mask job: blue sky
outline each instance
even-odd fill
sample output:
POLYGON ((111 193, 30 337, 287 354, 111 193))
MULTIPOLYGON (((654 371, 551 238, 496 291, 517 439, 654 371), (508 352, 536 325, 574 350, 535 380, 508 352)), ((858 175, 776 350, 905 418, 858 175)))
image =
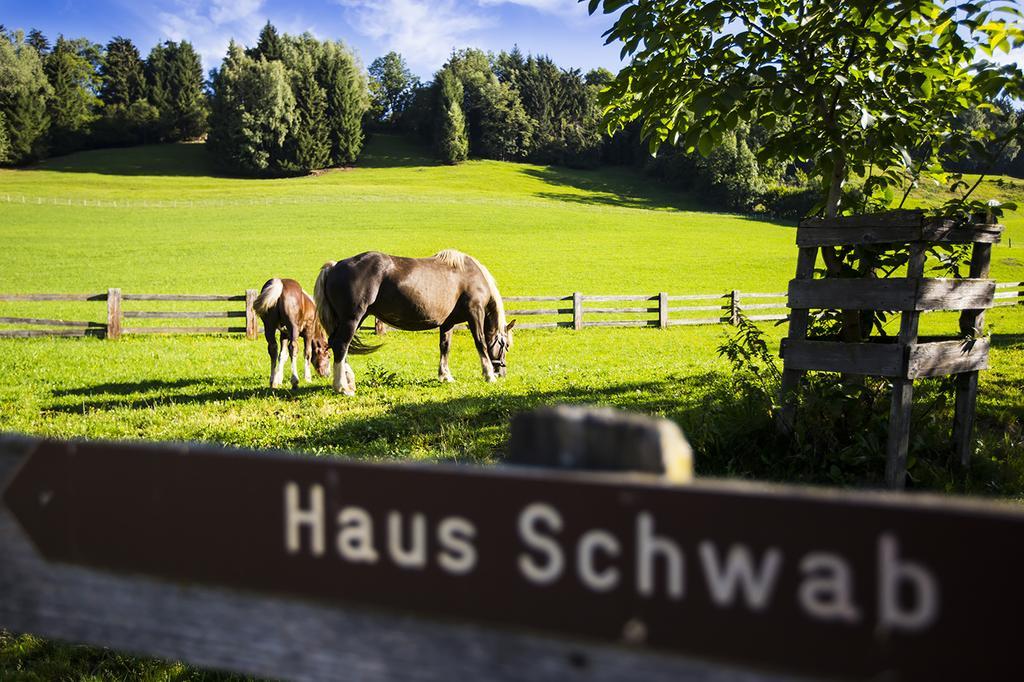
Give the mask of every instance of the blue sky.
POLYGON ((418 75, 428 79, 454 49, 469 46, 495 51, 518 45, 522 51, 549 55, 561 66, 587 69, 598 66, 619 70, 618 47, 604 45, 601 35, 612 23, 611 16, 588 16, 585 5, 571 0, 206 0, 0 0, 0 22, 11 28, 39 28, 52 40, 59 33, 105 43, 116 34, 132 38, 144 56, 153 45, 163 40, 190 40, 202 56, 206 69, 217 66, 231 37, 249 46, 254 43, 261 27, 268 19, 284 32, 297 33, 308 31, 323 39, 340 39, 354 47, 365 64, 393 49, 399 51, 418 75))

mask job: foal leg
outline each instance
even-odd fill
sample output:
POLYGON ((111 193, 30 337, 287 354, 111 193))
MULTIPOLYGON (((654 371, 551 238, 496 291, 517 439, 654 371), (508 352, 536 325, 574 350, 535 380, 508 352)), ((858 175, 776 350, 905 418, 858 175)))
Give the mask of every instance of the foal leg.
POLYGON ((297 350, 298 334, 297 329, 293 326, 289 325, 288 334, 288 345, 291 358, 291 383, 293 390, 297 388, 299 384, 299 379, 297 371, 297 350))
POLYGON ((469 327, 471 332, 479 355, 481 360, 482 369, 485 380, 489 383, 497 381, 493 370, 493 366, 488 354, 485 341, 484 322, 485 311, 481 308, 478 310, 470 310, 470 316, 469 327))
POLYGON ((282 385, 284 369, 284 364, 287 358, 287 348, 285 332, 281 332, 280 337, 280 341, 277 347, 276 367, 274 368, 271 383, 271 388, 278 388, 282 385))
POLYGON ((312 343, 312 338, 308 335, 303 336, 304 348, 304 378, 306 383, 312 382, 311 371, 312 343))
POLYGON ((438 375, 439 381, 444 382, 453 382, 455 381, 449 369, 448 360, 450 348, 450 344, 453 330, 453 326, 442 325, 440 329, 440 355, 438 375))
POLYGON ((268 326, 265 330, 265 336, 267 343, 267 348, 270 359, 270 376, 269 381, 271 389, 279 386, 279 378, 277 384, 275 384, 276 368, 279 350, 276 338, 276 332, 268 326))

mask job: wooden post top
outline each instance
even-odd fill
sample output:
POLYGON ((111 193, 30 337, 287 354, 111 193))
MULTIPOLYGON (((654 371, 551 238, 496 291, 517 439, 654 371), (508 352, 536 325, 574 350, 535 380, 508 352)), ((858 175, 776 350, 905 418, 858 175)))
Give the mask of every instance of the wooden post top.
POLYGON ((968 243, 995 243, 999 241, 1005 226, 980 220, 972 223, 965 223, 956 219, 927 216, 922 210, 899 210, 872 214, 829 218, 808 218, 800 221, 797 234, 797 246, 826 246, 876 244, 901 244, 915 242, 968 243))

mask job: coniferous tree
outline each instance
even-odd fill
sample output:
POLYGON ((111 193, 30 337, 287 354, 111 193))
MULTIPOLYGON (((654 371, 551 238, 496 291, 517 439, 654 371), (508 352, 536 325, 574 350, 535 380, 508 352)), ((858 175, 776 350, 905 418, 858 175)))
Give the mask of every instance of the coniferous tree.
POLYGON ((268 61, 280 60, 283 58, 284 46, 284 42, 274 26, 268 20, 260 32, 256 47, 246 50, 246 54, 257 61, 261 56, 268 61))
POLYGON ((292 75, 292 86, 295 99, 296 115, 296 128, 293 145, 293 158, 289 160, 299 170, 307 171, 326 167, 330 163, 331 155, 331 145, 327 121, 327 99, 325 89, 316 81, 316 66, 313 55, 309 50, 301 52, 294 65, 292 75))
POLYGON ((357 159, 363 144, 362 118, 369 105, 368 88, 365 75, 352 53, 339 42, 325 42, 323 46, 323 56, 317 77, 327 96, 327 118, 331 148, 331 164, 337 166, 352 163, 357 159))
POLYGON ((10 142, 7 130, 6 118, 2 110, 0 110, 0 164, 4 164, 8 163, 12 160, 11 155, 11 149, 10 142))
POLYGON ((49 133, 51 152, 57 154, 67 153, 85 146, 89 127, 96 117, 95 111, 99 101, 95 93, 99 81, 87 49, 92 44, 81 41, 70 41, 60 35, 44 62, 44 70, 52 90, 48 102, 48 110, 50 121, 49 133))
POLYGON ((145 71, 149 101, 160 113, 162 136, 168 140, 178 140, 199 137, 206 129, 206 101, 203 89, 203 72, 199 57, 190 43, 184 40, 179 43, 168 41, 153 48, 146 62, 145 71))
POLYGON ((439 120, 435 143, 439 158, 446 163, 455 164, 465 160, 468 156, 469 144, 466 129, 466 122, 462 109, 463 87, 460 81, 450 69, 445 68, 441 70, 437 79, 439 120))
POLYGON ((107 45, 100 69, 101 84, 100 89, 100 97, 106 105, 128 105, 145 97, 145 77, 143 64, 139 52, 130 39, 118 36, 113 38, 107 45))
POLYGON ((7 159, 10 163, 22 163, 41 157, 45 150, 45 135, 49 126, 47 102, 52 89, 47 81, 39 55, 33 47, 25 42, 23 34, 16 32, 0 39, 0 112, 4 116, 8 148, 7 159))
POLYGON ((48 39, 46 37, 39 29, 34 28, 29 31, 26 41, 29 45, 35 48, 41 57, 45 57, 49 53, 51 46, 48 39))

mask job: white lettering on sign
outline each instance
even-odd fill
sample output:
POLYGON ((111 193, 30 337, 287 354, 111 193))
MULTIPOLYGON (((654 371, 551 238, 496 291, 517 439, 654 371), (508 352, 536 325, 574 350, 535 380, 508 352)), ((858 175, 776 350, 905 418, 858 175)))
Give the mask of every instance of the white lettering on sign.
POLYGON ((860 622, 860 612, 853 602, 853 586, 852 573, 849 563, 834 553, 813 552, 801 559, 800 568, 803 578, 800 585, 798 598, 801 606, 811 616, 826 621, 839 621, 853 624, 860 622))
MULTIPOLYGON (((708 538, 695 543, 659 531, 654 513, 638 510, 628 531, 594 527, 568 531, 565 517, 555 504, 536 500, 520 510, 506 543, 514 555, 519 575, 531 586, 552 586, 563 578, 590 592, 604 594, 627 590, 640 598, 681 602, 694 588, 706 594, 714 607, 763 612, 779 599, 779 584, 796 585, 795 603, 810 620, 839 625, 858 625, 866 619, 863 601, 871 597, 855 594, 855 585, 871 585, 875 591, 877 631, 923 632, 940 617, 941 590, 937 576, 925 564, 903 555, 896 533, 884 532, 877 537, 874 581, 855 580, 854 563, 840 554, 808 548, 788 562, 778 547, 756 549, 739 541, 720 544, 708 538), (698 560, 688 572, 687 554, 696 554, 698 560), (783 569, 796 573, 780 583, 783 569)), ((468 518, 456 515, 437 517, 415 510, 372 511, 356 505, 339 506, 340 500, 327 500, 324 485, 289 482, 284 485, 284 547, 287 554, 323 558, 327 551, 327 533, 333 531, 336 557, 349 564, 375 565, 383 560, 399 568, 418 572, 434 567, 452 576, 470 575, 479 566, 478 527, 468 518), (328 509, 338 509, 331 530, 328 509)))
POLYGON ((298 484, 289 481, 285 488, 285 543, 288 553, 295 554, 301 551, 301 528, 308 528, 311 541, 311 553, 315 556, 323 556, 325 543, 324 520, 324 488, 320 485, 311 485, 308 494, 309 506, 304 508, 300 506, 300 490, 298 484))
POLYGON ((410 539, 403 540, 403 515, 395 510, 388 514, 388 551, 393 562, 400 567, 408 569, 423 569, 427 563, 427 528, 426 517, 422 514, 417 513, 412 515, 410 539))
POLYGON ((682 599, 684 592, 684 558, 682 550, 678 544, 668 538, 654 535, 654 517, 645 511, 637 515, 636 531, 637 589, 640 594, 646 597, 655 596, 655 561, 660 557, 664 564, 666 595, 675 600, 682 599))
POLYGON ((519 554, 518 564, 521 572, 531 582, 542 585, 550 584, 559 578, 563 570, 564 556, 558 543, 540 532, 538 526, 543 524, 549 532, 558 533, 562 527, 562 518, 555 508, 550 505, 542 503, 533 503, 525 508, 519 516, 518 530, 521 540, 532 550, 541 555, 542 560, 538 561, 536 557, 529 554, 519 554))
POLYGON ((939 593, 937 581, 930 571, 920 564, 902 560, 898 556, 899 547, 896 537, 889 533, 881 535, 878 543, 879 597, 879 627, 886 629, 896 629, 910 631, 924 630, 936 620, 939 610, 939 593), (901 592, 908 598, 901 600, 901 592))
POLYGON ((612 534, 604 530, 597 529, 586 532, 581 538, 577 546, 577 564, 581 582, 590 589, 599 592, 606 592, 615 588, 618 584, 620 576, 618 570, 613 566, 608 566, 602 570, 596 569, 596 556, 598 549, 610 557, 618 557, 620 550, 619 542, 612 534))
POLYGON ((718 551, 710 540, 699 543, 699 551, 710 595, 715 604, 725 607, 732 606, 736 599, 736 595, 741 592, 748 608, 755 611, 759 611, 765 608, 770 600, 782 561, 782 556, 779 550, 772 548, 766 552, 759 568, 755 568, 751 550, 743 544, 732 544, 724 561, 720 561, 718 551))
POLYGON ((372 564, 377 562, 378 556, 374 546, 372 518, 368 512, 360 507, 349 506, 341 509, 337 518, 338 530, 336 545, 338 553, 342 558, 353 563, 365 563, 372 564))
POLYGON ((472 542, 476 535, 475 525, 463 517, 447 517, 438 526, 438 542, 442 548, 437 557, 438 564, 447 572, 456 575, 463 575, 471 572, 475 567, 477 560, 477 554, 472 542))

